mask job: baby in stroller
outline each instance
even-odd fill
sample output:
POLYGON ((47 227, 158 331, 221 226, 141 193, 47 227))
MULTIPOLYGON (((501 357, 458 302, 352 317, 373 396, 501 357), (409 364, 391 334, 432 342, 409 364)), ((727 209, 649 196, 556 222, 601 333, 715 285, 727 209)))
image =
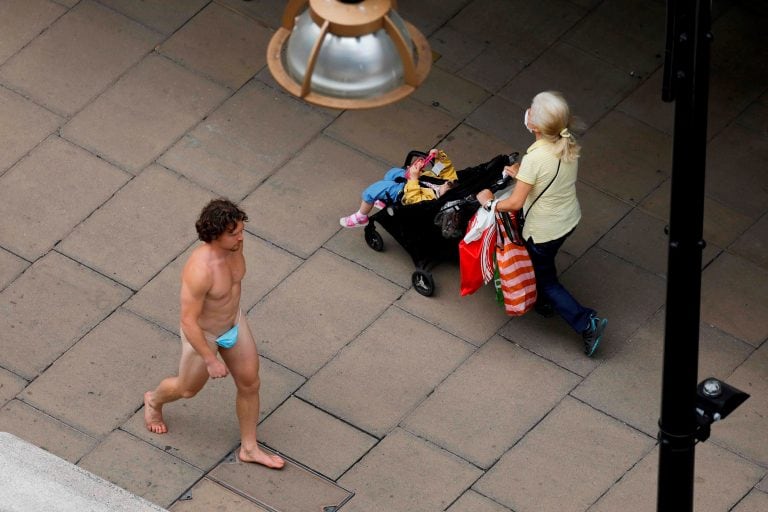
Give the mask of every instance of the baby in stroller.
POLYGON ((518 154, 498 155, 486 162, 459 170, 454 169, 453 165, 443 151, 436 149, 426 153, 416 150, 409 151, 402 168, 391 169, 385 177, 395 178, 374 183, 363 192, 363 199, 359 211, 339 220, 344 227, 364 227, 364 238, 369 247, 378 252, 384 249, 384 241, 376 229, 376 223, 386 230, 410 255, 416 267, 412 275, 412 283, 419 294, 431 296, 435 288, 431 268, 441 261, 458 258, 458 245, 470 219, 480 206, 475 196, 479 191, 487 188, 496 191, 509 185, 512 179, 506 170, 517 162, 518 154), (368 217, 375 203, 379 210, 368 217), (424 169, 435 158, 431 169, 424 169))
POLYGON ((364 227, 368 222, 368 215, 375 206, 380 209, 399 201, 403 204, 414 204, 421 201, 437 199, 451 189, 458 178, 452 163, 444 151, 435 148, 429 151, 426 157, 416 157, 408 166, 392 168, 388 170, 383 179, 375 182, 364 189, 361 195, 362 200, 358 211, 340 219, 340 226, 347 228, 364 227), (432 166, 430 170, 425 169, 431 162, 432 166))

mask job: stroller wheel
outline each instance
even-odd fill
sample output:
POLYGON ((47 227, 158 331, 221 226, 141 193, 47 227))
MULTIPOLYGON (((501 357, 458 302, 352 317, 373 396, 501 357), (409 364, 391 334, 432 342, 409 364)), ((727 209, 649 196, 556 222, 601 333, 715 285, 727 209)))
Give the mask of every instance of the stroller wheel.
POLYGON ((416 269, 412 275, 412 283, 417 292, 422 295, 428 297, 433 295, 435 287, 434 280, 431 273, 422 269, 416 269))
POLYGON ((369 229, 365 229, 364 235, 366 243, 370 246, 369 247, 378 252, 382 251, 384 247, 384 243, 383 239, 379 233, 374 228, 369 229))

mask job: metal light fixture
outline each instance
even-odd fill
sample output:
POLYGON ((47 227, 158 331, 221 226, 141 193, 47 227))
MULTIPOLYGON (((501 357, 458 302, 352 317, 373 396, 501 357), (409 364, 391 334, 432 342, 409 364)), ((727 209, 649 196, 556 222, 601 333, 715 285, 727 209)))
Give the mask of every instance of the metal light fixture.
POLYGON ((270 71, 275 80, 290 93, 316 105, 341 109, 357 109, 379 107, 399 100, 410 94, 424 81, 431 67, 431 50, 425 37, 412 25, 401 18, 394 9, 395 0, 289 0, 283 16, 282 25, 273 36, 267 49, 267 60, 270 71))

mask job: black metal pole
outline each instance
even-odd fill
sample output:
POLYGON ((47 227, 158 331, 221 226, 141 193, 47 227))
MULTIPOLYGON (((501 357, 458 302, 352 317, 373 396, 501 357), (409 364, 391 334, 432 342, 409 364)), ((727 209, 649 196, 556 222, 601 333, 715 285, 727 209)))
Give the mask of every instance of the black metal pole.
POLYGON ((703 218, 706 152, 707 112, 711 15, 710 0, 667 0, 667 52, 665 68, 663 100, 675 102, 671 190, 665 331, 659 440, 660 446, 657 505, 658 512, 689 512, 693 510, 695 451, 697 420, 695 412, 699 342, 703 218))

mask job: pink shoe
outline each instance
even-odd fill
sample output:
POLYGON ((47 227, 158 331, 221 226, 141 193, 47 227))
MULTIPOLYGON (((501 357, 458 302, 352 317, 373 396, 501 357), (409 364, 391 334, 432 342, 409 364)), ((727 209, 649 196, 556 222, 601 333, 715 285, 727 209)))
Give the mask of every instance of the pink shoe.
POLYGON ((342 227, 349 228, 364 227, 368 222, 368 216, 359 217, 356 212, 348 216, 340 218, 340 224, 342 227))
POLYGON ((374 207, 380 210, 382 210, 386 208, 387 206, 384 202, 380 200, 376 200, 373 204, 374 207))

